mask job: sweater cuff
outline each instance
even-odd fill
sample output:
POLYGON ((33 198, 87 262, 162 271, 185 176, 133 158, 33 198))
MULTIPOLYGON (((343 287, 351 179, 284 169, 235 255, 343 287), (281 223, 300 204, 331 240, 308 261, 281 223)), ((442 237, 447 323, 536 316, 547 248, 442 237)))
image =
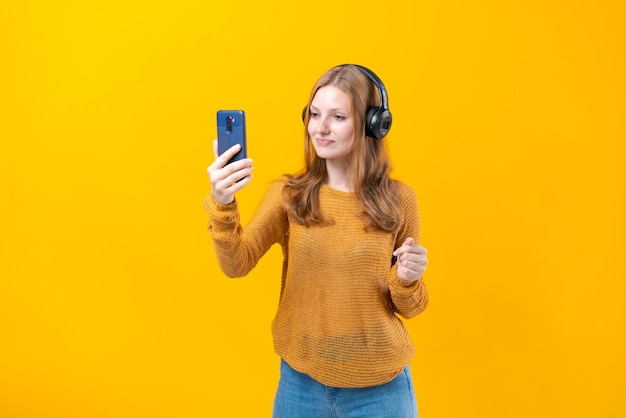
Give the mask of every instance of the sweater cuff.
POLYGON ((421 280, 421 278, 416 280, 406 280, 398 278, 398 282, 401 286, 406 287, 408 287, 414 285, 415 283, 416 282, 421 280))
POLYGON ((226 205, 217 202, 213 195, 209 194, 205 199, 203 203, 204 209, 209 216, 214 227, 218 227, 218 229, 228 229, 228 225, 232 225, 234 222, 238 224, 239 220, 238 205, 236 200, 226 205))

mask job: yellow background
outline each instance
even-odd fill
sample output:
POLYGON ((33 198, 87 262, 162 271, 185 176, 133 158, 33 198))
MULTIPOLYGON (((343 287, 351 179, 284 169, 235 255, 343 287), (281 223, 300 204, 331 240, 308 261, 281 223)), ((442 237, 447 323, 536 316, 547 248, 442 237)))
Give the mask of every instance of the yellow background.
POLYGON ((314 2, 60 1, 32 1, 0 3, 0 209, 0 418, 86 418, 269 417, 278 375, 278 359, 273 352, 270 331, 279 289, 280 251, 275 247, 245 280, 228 280, 215 263, 201 202, 210 189, 205 169, 212 160, 211 141, 215 135, 215 110, 242 107, 248 115, 249 154, 255 161, 255 181, 238 196, 245 221, 270 180, 299 168, 302 157, 301 109, 316 78, 333 65, 352 61, 372 68, 385 81, 395 122, 388 141, 396 176, 416 188, 421 204, 424 244, 429 250, 428 282, 432 303, 424 314, 406 323, 418 349, 412 367, 421 417, 626 417, 626 122, 626 17, 624 1, 327 1, 314 2))

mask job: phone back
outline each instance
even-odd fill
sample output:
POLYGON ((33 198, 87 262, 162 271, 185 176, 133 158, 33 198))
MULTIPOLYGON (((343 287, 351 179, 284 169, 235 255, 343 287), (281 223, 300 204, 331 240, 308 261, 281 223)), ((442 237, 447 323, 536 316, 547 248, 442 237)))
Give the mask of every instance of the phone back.
POLYGON ((218 110, 217 115, 218 145, 218 155, 220 155, 231 147, 237 144, 241 144, 241 150, 232 158, 227 163, 247 158, 246 139, 246 133, 245 112, 242 110, 218 110))

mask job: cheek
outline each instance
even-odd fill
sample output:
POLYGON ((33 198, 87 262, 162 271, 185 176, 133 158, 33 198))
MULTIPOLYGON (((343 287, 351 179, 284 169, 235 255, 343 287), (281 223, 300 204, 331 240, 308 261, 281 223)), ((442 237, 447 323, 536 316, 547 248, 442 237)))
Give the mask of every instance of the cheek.
POLYGON ((342 126, 341 135, 342 137, 345 141, 352 142, 354 136, 354 132, 352 128, 353 127, 347 126, 343 127, 342 126))

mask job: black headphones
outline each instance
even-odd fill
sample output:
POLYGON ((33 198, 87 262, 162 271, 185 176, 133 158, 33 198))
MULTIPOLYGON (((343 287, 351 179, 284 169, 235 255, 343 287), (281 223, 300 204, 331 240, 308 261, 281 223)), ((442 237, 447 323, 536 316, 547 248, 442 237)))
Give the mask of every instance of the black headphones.
MULTIPOLYGON (((352 64, 370 79, 378 90, 381 102, 378 107, 369 107, 366 114, 365 123, 365 134, 375 139, 381 139, 387 135, 391 127, 392 121, 392 116, 388 106, 388 101, 387 92, 381 79, 373 72, 367 68, 359 65, 352 64)), ((302 118, 305 122, 307 112, 307 108, 305 107, 302 113, 302 118)), ((341 67, 349 64, 338 65, 341 67)))

